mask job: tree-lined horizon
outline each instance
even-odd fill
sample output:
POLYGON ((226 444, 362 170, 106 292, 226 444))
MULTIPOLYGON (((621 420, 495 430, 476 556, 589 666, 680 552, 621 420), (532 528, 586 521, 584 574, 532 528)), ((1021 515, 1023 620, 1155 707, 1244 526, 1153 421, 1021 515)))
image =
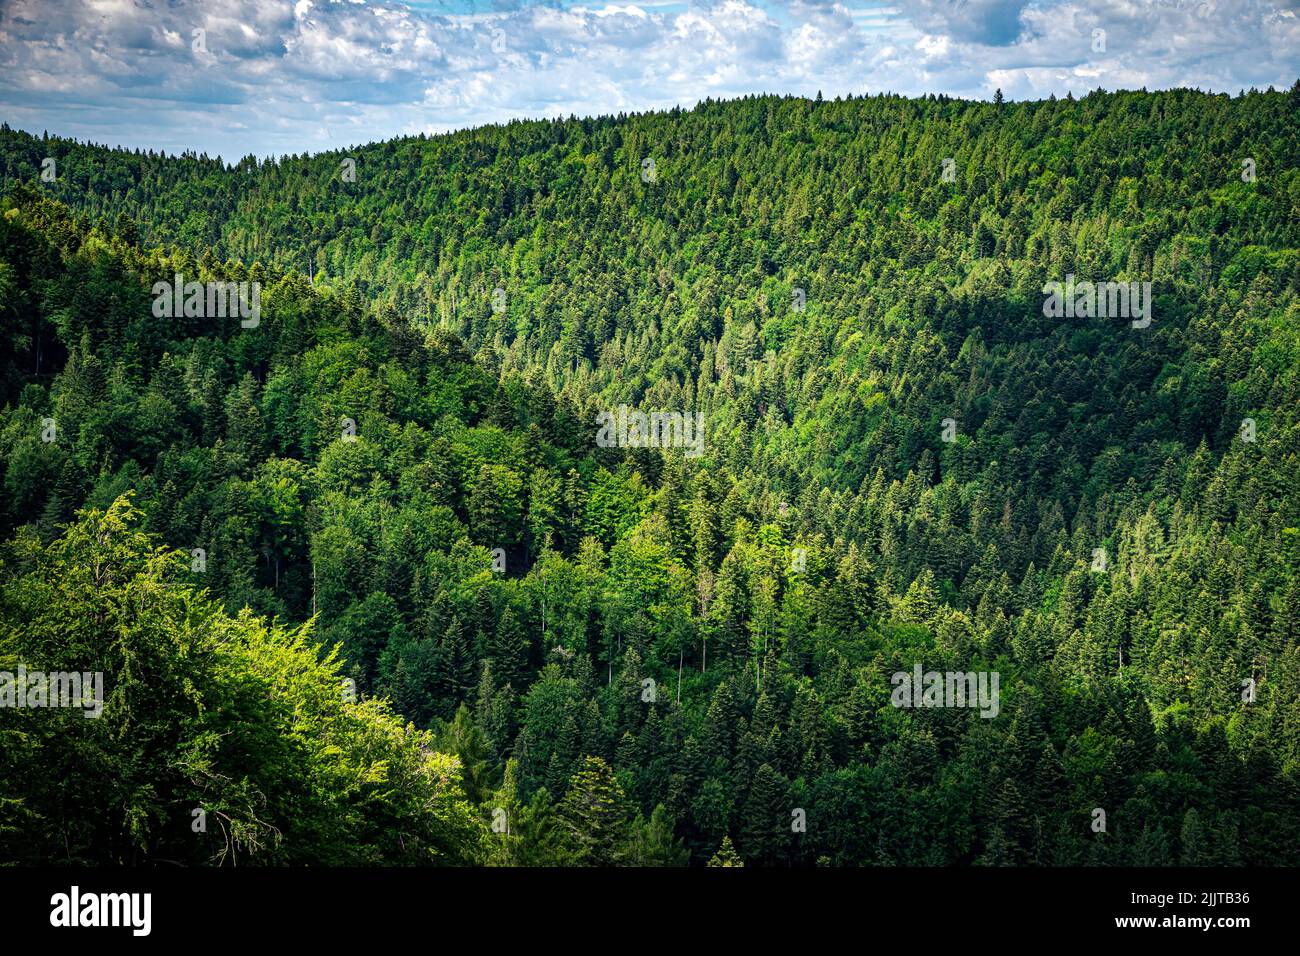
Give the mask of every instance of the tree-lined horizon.
POLYGON ((1300 146, 1294 89, 1232 97, 1177 90, 1015 103, 883 96, 827 101, 761 96, 660 113, 500 126, 232 166, 0 130, 0 534, 0 665, 105 671, 105 716, 0 708, 0 858, 25 863, 448 863, 464 865, 1296 865, 1300 831, 1300 146), (706 452, 598 446, 598 413, 620 407, 703 413, 706 452), (1000 712, 892 706, 891 674, 924 669, 999 674, 1000 712), (1044 284, 1066 280, 1152 283, 1152 321, 1043 315, 1044 284), (182 279, 259 284, 260 320, 156 315, 153 288, 182 279))

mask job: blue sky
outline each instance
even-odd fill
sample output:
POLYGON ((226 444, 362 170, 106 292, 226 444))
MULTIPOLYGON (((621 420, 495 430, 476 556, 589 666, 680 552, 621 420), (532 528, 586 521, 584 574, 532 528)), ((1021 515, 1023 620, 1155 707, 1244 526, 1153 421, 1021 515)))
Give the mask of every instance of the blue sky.
POLYGON ((1189 86, 1218 91, 1290 86, 1300 74, 1300 0, 896 0, 892 2, 799 0, 649 0, 639 3, 508 0, 412 0, 406 3, 359 0, 0 0, 0 117, 15 127, 118 145, 200 151, 226 158, 317 151, 420 132, 437 132, 518 118, 643 111, 762 92, 828 96, 885 91, 987 98, 998 87, 1015 99, 1120 88, 1189 86))

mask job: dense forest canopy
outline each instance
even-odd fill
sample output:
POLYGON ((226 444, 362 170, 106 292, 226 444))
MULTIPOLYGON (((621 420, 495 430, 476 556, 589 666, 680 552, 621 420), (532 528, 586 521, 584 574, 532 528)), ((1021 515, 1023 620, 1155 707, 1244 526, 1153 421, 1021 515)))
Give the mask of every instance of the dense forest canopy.
POLYGON ((758 97, 654 114, 511 124, 270 161, 161 156, 0 129, 0 533, 0 670, 39 665, 105 672, 105 716, 0 708, 0 858, 36 862, 422 862, 548 865, 1300 864, 1300 82, 1290 91, 1221 96, 1180 89, 1008 104, 880 96, 831 101, 758 97), (997 674, 998 711, 895 706, 890 675, 916 669, 997 674), (704 454, 599 442, 597 420, 620 406, 703 416, 704 454), (1064 281, 1150 283, 1150 321, 1044 314, 1044 285, 1064 281), (156 288, 177 278, 258 286, 258 319, 158 313, 156 288))

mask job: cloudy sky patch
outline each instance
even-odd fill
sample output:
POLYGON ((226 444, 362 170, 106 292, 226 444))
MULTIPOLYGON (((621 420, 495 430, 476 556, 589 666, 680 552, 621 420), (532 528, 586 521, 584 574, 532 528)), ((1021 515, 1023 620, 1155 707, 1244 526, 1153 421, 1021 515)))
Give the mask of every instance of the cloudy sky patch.
POLYGON ((418 132, 435 132, 520 118, 644 111, 754 93, 852 95, 885 91, 987 98, 999 87, 1009 99, 1083 93, 1092 89, 1193 87, 1234 93, 1251 87, 1289 87, 1300 74, 1300 4, 1293 0, 851 0, 647 0, 643 2, 529 2, 525 0, 413 0, 409 3, 360 0, 0 0, 0 115, 12 126, 119 145, 208 152, 229 159, 328 149, 418 132))

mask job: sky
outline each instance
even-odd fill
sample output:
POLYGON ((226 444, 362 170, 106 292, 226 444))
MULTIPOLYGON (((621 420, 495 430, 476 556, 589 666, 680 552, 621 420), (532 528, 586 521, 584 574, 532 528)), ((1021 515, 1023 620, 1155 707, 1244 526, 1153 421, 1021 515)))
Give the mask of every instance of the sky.
POLYGON ((843 0, 647 0, 641 3, 492 0, 0 0, 0 118, 17 128, 111 145, 206 153, 226 159, 321 151, 423 132, 431 134, 514 119, 638 112, 759 93, 833 97, 882 92, 988 98, 999 88, 1011 100, 1107 89, 1191 87, 1222 92, 1290 87, 1300 75, 1300 0, 843 0))

